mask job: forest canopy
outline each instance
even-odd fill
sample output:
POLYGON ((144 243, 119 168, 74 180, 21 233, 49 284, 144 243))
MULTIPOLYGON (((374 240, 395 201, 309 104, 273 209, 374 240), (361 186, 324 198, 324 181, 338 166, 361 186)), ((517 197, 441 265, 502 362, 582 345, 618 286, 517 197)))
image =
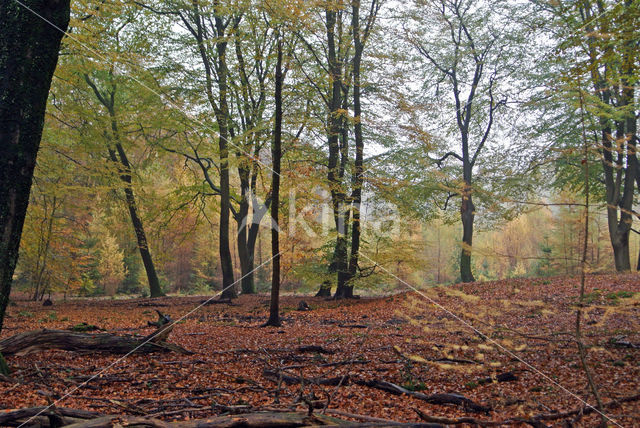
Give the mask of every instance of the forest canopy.
POLYGON ((269 290, 272 269, 270 248, 274 197, 273 180, 277 85, 280 81, 281 134, 279 207, 279 269, 284 290, 353 296, 354 287, 361 293, 392 291, 398 284, 380 271, 380 266, 417 285, 577 273, 581 267, 581 248, 587 240, 587 271, 630 270, 638 265, 640 248, 634 227, 639 179, 637 164, 638 2, 553 3, 494 0, 415 0, 402 4, 380 0, 348 2, 286 1, 77 0, 71 3, 71 18, 52 83, 15 276, 15 286, 37 300, 56 292, 70 295, 203 293, 224 289, 223 297, 269 290), (584 235, 586 188, 589 192, 588 236, 584 235))

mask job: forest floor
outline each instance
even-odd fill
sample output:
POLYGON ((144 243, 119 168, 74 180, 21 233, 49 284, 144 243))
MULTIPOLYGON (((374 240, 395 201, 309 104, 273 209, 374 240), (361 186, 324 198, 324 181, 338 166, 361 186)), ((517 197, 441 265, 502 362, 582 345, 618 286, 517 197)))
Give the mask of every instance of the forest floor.
MULTIPOLYGON (((315 402, 316 412, 344 418, 340 412, 405 422, 421 420, 419 414, 443 418, 471 417, 485 421, 501 421, 545 415, 544 425, 561 426, 569 419, 577 426, 595 426, 599 418, 594 414, 553 419, 556 413, 579 409, 594 402, 573 340, 579 280, 575 278, 512 279, 508 280, 430 288, 422 296, 412 291, 387 297, 337 301, 298 296, 282 297, 283 326, 262 328, 268 312, 268 295, 242 296, 230 304, 205 305, 186 316, 173 330, 168 340, 193 352, 192 356, 168 352, 128 356, 48 350, 6 358, 12 370, 11 378, 0 379, 0 409, 12 409, 46 405, 59 399, 58 407, 93 410, 105 414, 144 415, 166 420, 198 419, 225 413, 264 409, 307 409, 305 402, 315 402), (492 410, 475 412, 465 405, 429 404, 422 396, 397 395, 366 383, 373 380, 388 382, 423 394, 456 393, 492 410), (312 310, 297 311, 300 300, 306 301, 312 310)), ((640 277, 636 275, 594 275, 587 277, 587 305, 582 325, 588 360, 604 404, 640 393, 640 277)), ((197 307, 204 297, 169 297, 157 299, 55 301, 53 307, 43 307, 41 303, 18 301, 10 306, 2 338, 34 329, 68 329, 84 321, 111 333, 147 335, 155 330, 146 323, 156 320, 155 308, 177 319, 197 307)), ((640 400, 606 407, 605 411, 620 427, 640 426, 640 400)))

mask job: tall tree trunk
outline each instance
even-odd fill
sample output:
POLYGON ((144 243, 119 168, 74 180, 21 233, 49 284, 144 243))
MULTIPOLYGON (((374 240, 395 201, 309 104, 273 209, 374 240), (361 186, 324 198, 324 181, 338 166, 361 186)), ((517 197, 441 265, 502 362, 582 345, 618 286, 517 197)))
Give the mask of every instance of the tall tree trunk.
POLYGON ((84 79, 93 91, 97 99, 108 111, 110 120, 112 144, 116 148, 109 147, 108 150, 110 158, 117 166, 124 189, 125 198, 136 237, 138 247, 148 280, 151 297, 160 297, 164 295, 160 286, 159 281, 151 255, 149 250, 148 243, 142 221, 138 214, 138 211, 132 184, 132 172, 130 163, 123 147, 116 112, 115 99, 116 97, 117 85, 113 80, 113 70, 109 72, 111 88, 104 94, 91 79, 88 74, 84 74, 84 79))
POLYGON ((61 29, 66 31, 69 20, 69 0, 33 0, 28 3, 33 12, 14 1, 0 1, 0 100, 0 218, 0 331, 2 327, 10 294, 13 275, 17 261, 21 235, 27 209, 34 168, 42 134, 46 104, 52 78, 57 62, 62 35, 61 29))
POLYGON ((230 210, 230 188, 228 158, 227 135, 226 129, 221 129, 219 138, 220 160, 220 185, 221 195, 219 233, 219 248, 220 260, 223 278, 221 299, 238 297, 233 285, 234 281, 234 277, 232 260, 230 248, 229 224, 230 210))
MULTIPOLYGON (((627 169, 625 177, 625 190, 623 194, 622 206, 624 211, 621 216, 621 223, 624 222, 624 232, 626 232, 627 246, 627 251, 629 251, 628 244, 633 218, 631 212, 633 208, 635 188, 635 183, 640 179, 639 172, 639 165, 636 153, 637 149, 637 121, 636 117, 637 109, 633 108, 626 111, 624 122, 625 131, 624 136, 627 146, 627 169)), ((627 42, 623 56, 623 74, 622 105, 625 107, 632 105, 636 102, 634 79, 636 63, 638 57, 637 50, 637 38, 634 33, 637 29, 632 27, 630 31, 629 42, 627 42)), ((627 0, 625 6, 630 8, 631 1, 627 0)), ((631 270, 630 263, 630 255, 629 258, 629 268, 625 270, 631 270)), ((640 266, 640 259, 637 264, 640 266)))
MULTIPOLYGON (((629 247, 629 234, 631 229, 633 197, 637 171, 636 142, 636 121, 634 108, 630 114, 626 113, 626 118, 616 123, 616 137, 624 139, 623 146, 626 150, 626 167, 624 163, 624 154, 614 146, 609 112, 600 114, 599 121, 602 145, 602 161, 606 194, 608 231, 614 254, 616 271, 629 271, 631 266, 629 247), (617 157, 613 159, 613 152, 619 153, 617 157)), ((636 30, 632 25, 621 59, 621 64, 617 64, 610 58, 617 58, 612 44, 604 46, 604 55, 598 50, 601 49, 600 41, 595 37, 588 37, 588 51, 590 59, 590 72, 595 94, 603 105, 616 107, 622 110, 635 102, 633 79, 634 68, 637 55, 637 49, 634 35, 636 30), (609 73, 620 65, 622 86, 612 91, 609 73)), ((594 28, 599 23, 592 16, 592 11, 587 7, 581 10, 586 22, 584 26, 588 34, 609 33, 609 21, 603 19, 599 24, 602 28, 594 28)), ((605 3, 597 3, 599 17, 605 13, 605 3)), ((626 1, 625 6, 631 4, 626 1)))
MULTIPOLYGON (((348 272, 347 259, 348 255, 347 226, 344 213, 346 196, 343 187, 341 170, 342 170, 340 138, 344 127, 341 110, 342 96, 342 67, 338 58, 335 37, 335 30, 337 18, 337 13, 333 10, 326 10, 326 19, 328 54, 329 70, 331 82, 331 90, 328 120, 328 146, 329 150, 328 165, 328 179, 332 200, 333 215, 336 228, 336 243, 331 263, 329 268, 330 272, 337 273, 338 288, 336 292, 336 298, 344 292, 343 288, 348 272)), ((343 141, 343 146, 348 142, 343 141)))
POLYGON ((341 84, 342 98, 340 129, 340 146, 339 189, 338 197, 339 195, 338 213, 339 219, 338 234, 334 256, 336 258, 337 278, 337 285, 336 292, 334 296, 337 299, 353 297, 353 287, 348 284, 350 278, 348 246, 349 242, 349 227, 351 212, 346 192, 344 188, 344 177, 349 154, 348 125, 348 118, 345 116, 349 106, 348 93, 349 93, 348 86, 345 90, 345 84, 341 84))
MULTIPOLYGON (((131 220, 136 236, 138 248, 146 273, 151 297, 159 297, 164 296, 159 281, 148 245, 143 223, 139 215, 133 190, 130 164, 123 147, 120 143, 115 143, 117 154, 111 149, 109 149, 111 160, 121 166, 121 179, 124 184, 124 189, 125 197, 131 220)), ((113 122, 115 137, 118 142, 117 125, 113 122)))
MULTIPOLYGON (((148 280, 151 297, 159 297, 164 296, 158 278, 149 248, 142 220, 139 215, 132 185, 131 167, 123 147, 120 142, 119 132, 117 128, 117 123, 112 115, 112 124, 114 135, 116 139, 115 145, 123 172, 122 171, 121 178, 124 183, 124 189, 127 205, 137 241, 138 247, 148 280)), ((113 160, 113 153, 111 155, 113 160)))
MULTIPOLYGON (((228 140, 230 136, 229 127, 229 121, 230 115, 228 101, 228 71, 226 57, 228 39, 225 34, 230 21, 220 15, 221 11, 216 9, 213 16, 202 16, 199 0, 192 0, 189 14, 180 14, 180 18, 196 40, 198 49, 204 68, 207 99, 215 113, 218 126, 218 135, 220 179, 219 255, 223 279, 221 299, 234 298, 238 296, 233 286, 234 282, 233 264, 230 248, 229 220, 231 208, 228 140), (215 59, 208 50, 214 42, 216 52, 215 59), (218 94, 217 100, 213 90, 213 83, 217 84, 218 94), (207 30, 207 25, 212 22, 213 17, 213 26, 207 30), (215 38, 215 42, 210 39, 215 38)), ((215 7, 222 7, 218 2, 214 2, 215 7)))
POLYGON ((463 232, 462 245, 460 259, 460 269, 461 281, 466 283, 475 281, 472 271, 472 263, 471 259, 472 251, 473 231, 475 212, 475 208, 472 198, 472 176, 473 166, 470 160, 468 141, 470 117, 470 103, 467 107, 464 123, 460 127, 462 144, 463 174, 464 186, 461 193, 461 205, 460 210, 463 232))
POLYGON ((280 258, 279 235, 279 210, 280 200, 279 196, 280 186, 281 160, 282 154, 281 149, 282 127, 282 87, 284 78, 282 62, 283 58, 281 37, 278 33, 277 50, 277 59, 275 75, 275 120, 273 137, 272 154, 273 169, 272 174, 272 200, 271 205, 272 225, 271 229, 272 251, 272 277, 269 320, 266 323, 267 326, 281 326, 279 310, 280 284, 280 258))
POLYGON ((619 154, 615 164, 615 172, 612 152, 612 137, 609 130, 605 127, 602 132, 603 146, 604 155, 602 161, 605 174, 605 181, 607 205, 607 218, 609 234, 614 256, 615 269, 619 272, 625 272, 631 269, 629 242, 629 237, 631 229, 632 217, 631 212, 635 187, 637 164, 635 139, 624 132, 625 123, 618 123, 617 132, 619 138, 628 138, 626 145, 627 152, 626 167, 622 165, 623 154, 619 154), (624 171, 624 180, 621 178, 624 171))
POLYGON ((362 131, 361 113, 361 84, 360 77, 362 53, 364 47, 361 39, 360 30, 360 2, 357 0, 352 3, 352 29, 354 45, 353 72, 353 97, 354 119, 355 151, 355 158, 354 169, 352 184, 353 186, 351 200, 353 211, 353 218, 351 236, 351 251, 349 260, 348 277, 345 287, 345 297, 353 297, 353 290, 354 286, 351 281, 356 277, 358 268, 361 230, 360 217, 360 210, 362 199, 362 191, 364 175, 363 159, 364 153, 364 143, 362 131))
MULTIPOLYGON (((234 285, 234 277, 233 266, 230 249, 229 222, 231 206, 229 170, 229 153, 228 144, 229 132, 228 125, 229 121, 228 90, 227 78, 228 74, 226 59, 226 53, 227 43, 219 40, 216 44, 218 55, 218 62, 217 66, 219 97, 219 110, 217 114, 217 119, 219 130, 220 181, 220 215, 219 250, 223 279, 221 299, 238 297, 234 285)), ((219 35, 224 34, 225 25, 222 17, 216 15, 215 20, 219 35)))

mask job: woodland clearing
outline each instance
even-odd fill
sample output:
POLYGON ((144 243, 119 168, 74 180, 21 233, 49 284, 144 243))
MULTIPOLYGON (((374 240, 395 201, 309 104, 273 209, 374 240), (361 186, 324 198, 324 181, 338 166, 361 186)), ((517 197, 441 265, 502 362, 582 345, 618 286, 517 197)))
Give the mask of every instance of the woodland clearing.
MULTIPOLYGON (((107 415, 124 415, 178 421, 260 411, 308 411, 355 421, 374 422, 374 418, 403 422, 463 422, 466 417, 482 421, 508 421, 512 425, 530 425, 538 419, 542 426, 564 426, 567 420, 578 426, 596 426, 597 414, 559 415, 585 406, 593 403, 572 337, 578 282, 576 278, 558 277, 537 279, 519 279, 429 288, 424 294, 488 336, 484 337, 412 291, 385 297, 337 301, 301 296, 282 296, 283 327, 261 327, 268 315, 268 295, 241 296, 230 304, 205 305, 176 324, 168 340, 194 353, 162 352, 124 357, 117 355, 44 350, 21 356, 6 356, 12 375, 0 382, 0 404, 5 415, 12 409, 46 406, 54 402, 58 408, 81 409, 107 415), (422 396, 392 393, 386 382, 429 397, 435 394, 458 394, 469 400, 455 404, 432 404, 422 396), (308 311, 297 310, 302 299, 312 308, 308 311)), ((637 381, 640 377, 639 282, 637 275, 588 275, 584 340, 588 348, 588 359, 604 403, 631 397, 629 402, 607 407, 605 412, 622 426, 635 426, 640 423, 637 381)), ((56 301, 52 307, 43 307, 41 303, 18 301, 10 307, 2 340, 22 332, 40 329, 71 329, 84 323, 118 335, 131 334, 147 335, 155 330, 146 323, 156 319, 155 308, 177 320, 200 304, 202 296, 149 299, 56 301)))

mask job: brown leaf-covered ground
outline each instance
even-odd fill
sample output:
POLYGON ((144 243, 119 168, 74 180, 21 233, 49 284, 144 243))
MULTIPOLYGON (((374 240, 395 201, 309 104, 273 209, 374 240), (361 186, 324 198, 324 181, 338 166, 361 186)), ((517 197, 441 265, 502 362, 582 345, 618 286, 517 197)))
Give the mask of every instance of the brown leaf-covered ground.
MULTIPOLYGON (((484 420, 501 420, 567 411, 593 403, 573 338, 578 287, 577 278, 519 279, 427 289, 424 297, 411 291, 388 297, 335 301, 299 296, 282 297, 283 327, 260 327, 268 312, 268 295, 242 296, 231 305, 207 305, 194 311, 175 327, 168 340, 194 352, 193 356, 166 352, 122 358, 116 355, 88 354, 51 350, 7 358, 14 379, 0 380, 0 408, 11 409, 45 405, 60 398, 57 406, 93 410, 107 414, 151 415, 168 420, 200 418, 227 412, 267 408, 308 408, 299 397, 345 412, 399 421, 420 421, 416 408, 428 415, 453 418, 469 416, 484 420), (470 412, 458 406, 428 404, 416 398, 392 394, 350 381, 379 379, 426 393, 457 393, 494 409, 489 415, 470 412), (264 372, 284 370, 283 374, 311 379, 348 376, 339 386, 278 384, 277 379, 264 372), (334 353, 298 352, 298 347, 314 344, 334 353), (499 383, 488 378, 509 372, 518 379, 499 383), (306 300, 312 311, 297 311, 299 300, 306 300), (452 313, 433 306, 430 298, 452 313), (94 380, 83 382, 100 372, 94 380), (472 324, 481 334, 469 328, 472 324)), ((589 275, 583 324, 588 359, 604 402, 640 393, 640 276, 630 275, 589 275)), ((155 307, 177 319, 195 308, 203 297, 170 297, 158 299, 55 301, 53 307, 43 307, 41 303, 18 301, 10 307, 1 338, 32 329, 66 329, 85 321, 112 333, 146 335, 154 330, 146 322, 156 320, 155 307)), ((640 401, 606 409, 619 426, 640 426, 640 401)), ((592 414, 578 419, 575 426, 595 426, 599 418, 592 414)), ((547 421, 560 427, 563 421, 547 421)))

